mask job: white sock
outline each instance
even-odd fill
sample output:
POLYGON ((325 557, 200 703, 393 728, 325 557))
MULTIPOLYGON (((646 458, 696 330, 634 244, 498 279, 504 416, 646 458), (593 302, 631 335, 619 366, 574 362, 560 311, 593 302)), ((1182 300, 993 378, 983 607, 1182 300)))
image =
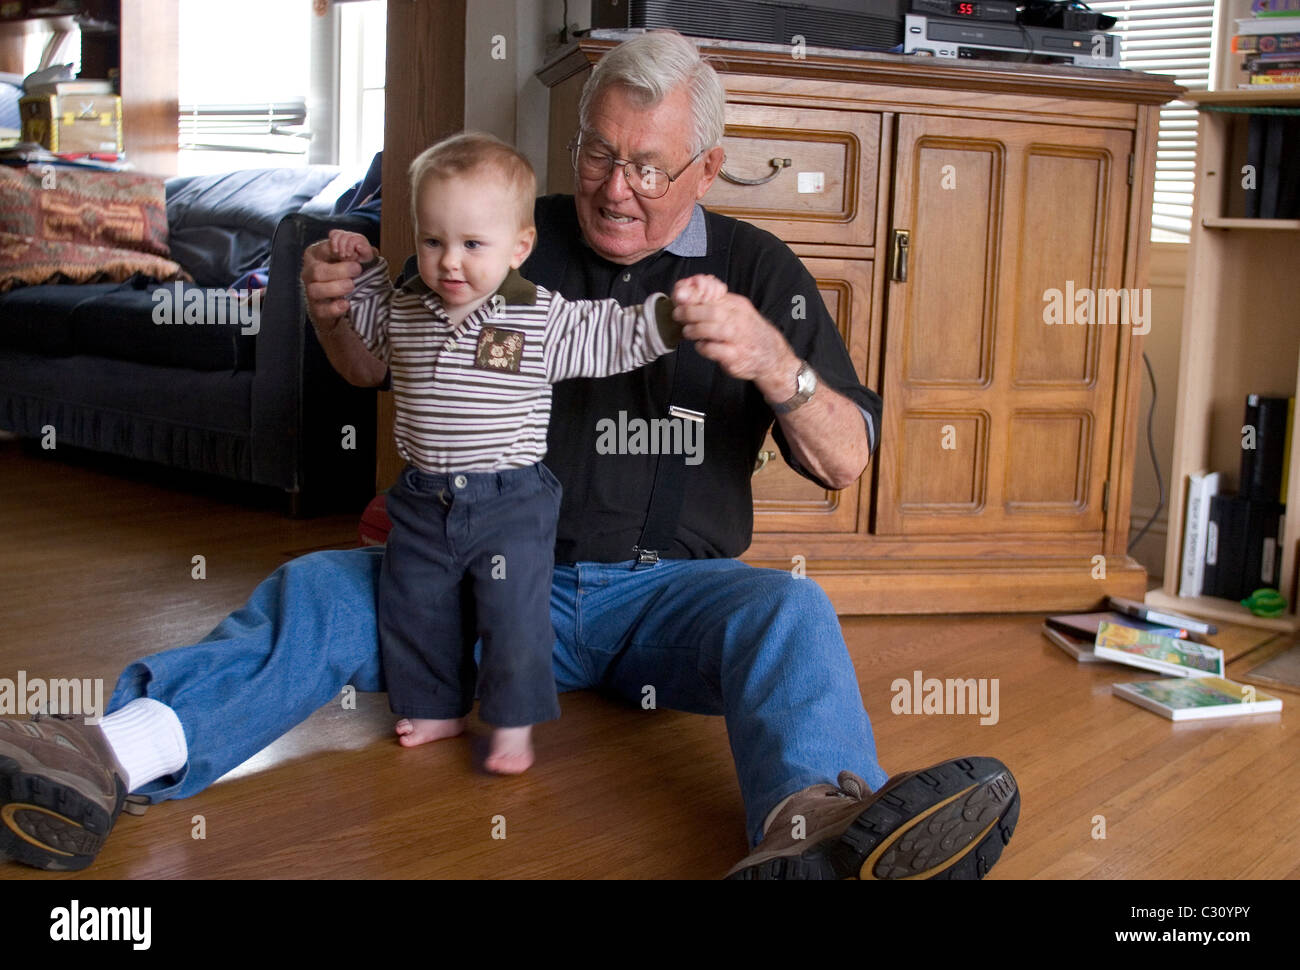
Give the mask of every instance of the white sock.
POLYGON ((110 746, 128 775, 125 781, 129 793, 155 779, 180 771, 188 759, 188 749, 181 722, 172 708, 152 698, 136 698, 119 710, 104 717, 100 723, 110 746))

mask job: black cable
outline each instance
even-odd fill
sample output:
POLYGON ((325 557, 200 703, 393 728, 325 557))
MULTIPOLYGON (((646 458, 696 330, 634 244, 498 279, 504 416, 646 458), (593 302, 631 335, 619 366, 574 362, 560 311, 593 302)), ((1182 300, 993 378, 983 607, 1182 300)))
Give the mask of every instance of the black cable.
POLYGON ((1148 446, 1158 487, 1158 503, 1151 516, 1133 539, 1129 543, 1126 549, 1126 553, 1131 553, 1136 544, 1142 539, 1163 509, 1165 502, 1165 494, 1163 482, 1154 446, 1153 429, 1153 421, 1157 397, 1156 381, 1151 363, 1145 351, 1142 356, 1152 385, 1152 398, 1148 414, 1147 427, 1148 446))

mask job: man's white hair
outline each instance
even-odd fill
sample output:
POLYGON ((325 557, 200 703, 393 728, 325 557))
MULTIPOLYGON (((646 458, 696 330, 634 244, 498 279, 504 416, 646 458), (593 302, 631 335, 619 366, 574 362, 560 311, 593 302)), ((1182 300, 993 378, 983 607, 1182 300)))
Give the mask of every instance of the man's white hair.
POLYGON ((628 89, 643 106, 652 107, 662 102, 667 95, 681 85, 687 85, 691 98, 693 122, 691 155, 697 154, 721 144, 724 132, 725 93, 721 80, 713 68, 701 57, 695 44, 674 30, 656 30, 626 41, 611 50, 599 61, 584 87, 579 104, 579 120, 582 131, 589 131, 589 114, 591 107, 606 89, 616 86, 628 89))

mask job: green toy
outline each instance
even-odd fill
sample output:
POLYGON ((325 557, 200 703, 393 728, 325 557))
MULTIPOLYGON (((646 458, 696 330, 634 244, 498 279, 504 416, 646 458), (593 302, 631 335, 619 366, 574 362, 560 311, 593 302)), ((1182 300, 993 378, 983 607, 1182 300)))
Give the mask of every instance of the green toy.
POLYGON ((1241 601, 1241 605, 1245 606, 1256 616, 1267 618, 1274 618, 1282 615, 1287 609, 1286 599, 1276 590, 1269 588, 1261 588, 1253 592, 1248 598, 1241 601))

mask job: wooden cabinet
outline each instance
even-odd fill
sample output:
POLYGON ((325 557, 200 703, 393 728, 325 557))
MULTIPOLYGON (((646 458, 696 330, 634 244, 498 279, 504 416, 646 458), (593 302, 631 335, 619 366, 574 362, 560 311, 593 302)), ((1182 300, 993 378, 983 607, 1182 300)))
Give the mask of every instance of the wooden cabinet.
MULTIPOLYGON (((881 393, 884 405, 879 452, 859 483, 835 493, 821 489, 784 466, 769 436, 754 478, 755 536, 745 560, 786 570, 799 559, 844 613, 1045 610, 1091 607, 1108 593, 1142 598, 1146 572, 1125 553, 1136 429, 1143 310, 1158 107, 1180 91, 1166 79, 1130 72, 929 61, 883 54, 810 52, 804 60, 750 45, 704 42, 727 87, 726 165, 703 204, 767 229, 786 241, 808 266, 865 384, 881 393)), ((590 68, 617 40, 585 38, 538 72, 552 90, 550 191, 572 191, 572 172, 560 153, 576 125, 576 98, 590 68)))

